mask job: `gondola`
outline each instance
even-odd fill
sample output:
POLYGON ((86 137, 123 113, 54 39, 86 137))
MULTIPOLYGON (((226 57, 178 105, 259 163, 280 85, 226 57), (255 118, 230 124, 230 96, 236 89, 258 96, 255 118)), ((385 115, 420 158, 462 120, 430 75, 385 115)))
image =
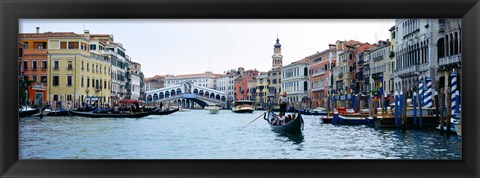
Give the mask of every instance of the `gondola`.
POLYGON ((175 112, 179 111, 179 108, 171 110, 159 111, 161 110, 159 110, 153 113, 152 115, 166 115, 171 114, 175 112))
POLYGON ((302 115, 306 115, 319 116, 326 116, 329 114, 325 111, 309 110, 304 109, 296 108, 302 115))
POLYGON ((19 117, 26 117, 31 116, 35 114, 40 113, 40 110, 39 109, 35 109, 31 108, 28 106, 21 106, 23 107, 19 108, 19 117))
POLYGON ((156 109, 156 110, 148 112, 129 113, 103 113, 85 112, 73 111, 71 110, 69 111, 71 115, 76 116, 88 117, 93 118, 141 118, 152 114, 158 111, 158 109, 156 109))
POLYGON ((62 108, 59 108, 55 109, 50 109, 52 110, 48 109, 50 110, 49 113, 46 114, 46 116, 69 116, 69 114, 68 110, 62 108))
POLYGON ((267 114, 264 115, 264 119, 267 121, 270 126, 272 131, 279 133, 299 134, 302 131, 303 123, 304 122, 300 112, 297 111, 297 115, 295 119, 290 121, 284 125, 278 125, 280 126, 273 125, 269 122, 273 119, 278 116, 274 113, 275 112, 269 111, 267 117, 267 114))

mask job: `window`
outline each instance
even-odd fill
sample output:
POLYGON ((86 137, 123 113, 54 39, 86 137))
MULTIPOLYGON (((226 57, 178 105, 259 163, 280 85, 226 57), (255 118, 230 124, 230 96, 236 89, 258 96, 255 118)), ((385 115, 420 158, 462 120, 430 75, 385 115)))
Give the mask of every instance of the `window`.
POLYGON ((37 82, 37 75, 33 75, 32 77, 32 81, 35 82, 37 82))
POLYGON ((68 42, 68 49, 79 49, 79 43, 77 42, 68 42))
POLYGON ((72 95, 67 95, 67 101, 72 101, 72 95))
POLYGON ((34 49, 46 49, 46 44, 48 43, 44 42, 34 42, 33 45, 34 45, 34 49))
POLYGON ((59 68, 59 61, 54 61, 54 70, 58 70, 59 68))
POLYGON ((108 73, 107 72, 106 67, 104 67, 104 74, 108 73))
POLYGON ((46 75, 42 75, 41 78, 41 82, 46 83, 47 81, 47 76, 46 75))
POLYGON ((53 81, 52 85, 54 86, 58 86, 59 84, 59 76, 53 76, 53 81))
POLYGON ((24 70, 28 70, 28 61, 26 59, 24 62, 24 70))
POLYGON ((38 64, 37 60, 33 60, 32 63, 32 68, 33 70, 37 70, 38 68, 37 62, 38 64))
POLYGON ((45 60, 43 60, 41 61, 42 65, 42 70, 46 70, 47 68, 47 61, 45 60))
POLYGON ((28 77, 29 79, 28 75, 24 75, 23 78, 24 81, 28 81, 28 77))
POLYGON ((24 42, 24 49, 28 49, 28 42, 24 42))
POLYGON ((94 68, 95 70, 94 65, 94 64, 92 64, 92 73, 94 73, 94 68))
POLYGON ((107 81, 104 81, 104 89, 107 85, 107 81))
POLYGON ((93 77, 91 81, 92 83, 92 87, 95 87, 95 82, 94 84, 95 80, 93 77))
POLYGON ((67 49, 67 42, 61 42, 60 45, 60 49, 67 49))
POLYGON ((67 86, 72 86, 72 76, 67 76, 67 86))
POLYGON ((101 65, 99 69, 100 74, 102 73, 102 69, 101 71, 102 67, 101 65))
POLYGON ((90 46, 90 50, 96 50, 96 44, 91 44, 90 46))
POLYGON ((98 91, 99 87, 99 80, 98 79, 94 81, 97 83, 95 83, 95 87, 98 91))
POLYGON ((81 76, 81 87, 85 86, 84 85, 84 78, 85 77, 81 76))
POLYGON ((67 68, 68 70, 72 70, 73 69, 72 62, 73 61, 68 61, 68 65, 67 68))
POLYGON ((81 69, 84 70, 84 61, 82 59, 81 65, 81 69))
POLYGON ((89 70, 89 63, 86 64, 87 70, 88 72, 89 70))
POLYGON ((53 97, 53 99, 54 101, 58 101, 58 95, 55 94, 53 97))
POLYGON ((87 76, 87 82, 86 80, 87 86, 87 88, 90 87, 90 80, 87 76))

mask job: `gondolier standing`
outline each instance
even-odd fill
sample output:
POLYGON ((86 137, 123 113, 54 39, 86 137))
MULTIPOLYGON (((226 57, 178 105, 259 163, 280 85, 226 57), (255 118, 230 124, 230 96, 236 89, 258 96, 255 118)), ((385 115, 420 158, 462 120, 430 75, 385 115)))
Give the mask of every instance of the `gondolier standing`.
POLYGON ((282 94, 279 99, 280 107, 280 113, 281 113, 285 114, 286 112, 287 104, 288 100, 286 96, 286 92, 283 92, 283 96, 282 94))

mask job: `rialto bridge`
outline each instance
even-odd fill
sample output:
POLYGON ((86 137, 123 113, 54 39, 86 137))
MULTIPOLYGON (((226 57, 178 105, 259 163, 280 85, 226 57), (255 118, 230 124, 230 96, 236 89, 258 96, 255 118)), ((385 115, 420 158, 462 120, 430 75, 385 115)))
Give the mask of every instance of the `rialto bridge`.
POLYGON ((208 88, 195 85, 191 82, 185 81, 175 85, 159 89, 147 91, 146 94, 146 99, 147 103, 174 102, 186 108, 193 108, 195 102, 202 107, 202 108, 210 104, 216 104, 224 106, 226 105, 226 93, 208 88))

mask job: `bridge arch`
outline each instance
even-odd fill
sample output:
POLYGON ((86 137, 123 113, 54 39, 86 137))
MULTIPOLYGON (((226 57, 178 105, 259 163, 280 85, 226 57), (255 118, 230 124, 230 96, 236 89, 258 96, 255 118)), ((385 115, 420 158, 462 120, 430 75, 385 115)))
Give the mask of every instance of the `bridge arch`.
POLYGON ((176 94, 174 89, 173 88, 170 92, 171 97, 172 96, 175 96, 176 94))
POLYGON ((205 91, 205 97, 209 97, 209 92, 207 91, 205 91))
POLYGON ((170 94, 169 91, 166 91, 165 94, 165 98, 169 98, 170 94))
POLYGON ((163 92, 160 92, 159 95, 159 99, 163 99, 165 97, 163 92))
POLYGON ((193 92, 194 94, 198 94, 198 90, 195 88, 193 92))
POLYGON ((177 89, 176 93, 179 94, 183 93, 182 92, 180 88, 177 88, 177 89))
POLYGON ((223 96, 221 97, 221 101, 226 102, 226 98, 227 97, 223 96))
POLYGON ((152 95, 148 95, 147 97, 147 101, 152 101, 152 95))
POLYGON ((215 99, 220 100, 221 99, 219 94, 218 93, 215 97, 215 99))
POLYGON ((158 100, 158 94, 156 92, 153 96, 153 100, 155 101, 158 100))
POLYGON ((215 94, 213 93, 211 93, 210 96, 210 98, 215 98, 215 94))
POLYGON ((199 93, 199 95, 203 96, 204 95, 204 91, 202 90, 200 90, 199 93))

